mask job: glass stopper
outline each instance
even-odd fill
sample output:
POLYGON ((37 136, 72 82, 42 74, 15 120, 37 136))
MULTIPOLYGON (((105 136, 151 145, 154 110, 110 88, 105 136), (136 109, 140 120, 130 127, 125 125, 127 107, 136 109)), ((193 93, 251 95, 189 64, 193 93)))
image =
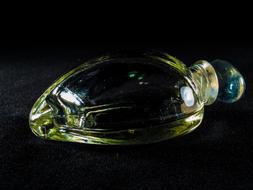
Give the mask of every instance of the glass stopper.
POLYGON ((218 59, 213 61, 212 60, 211 64, 214 68, 216 72, 218 79, 219 83, 219 87, 218 100, 222 102, 228 103, 232 103, 235 102, 240 99, 244 92, 246 87, 245 81, 243 77, 239 71, 231 64, 227 61, 218 59))

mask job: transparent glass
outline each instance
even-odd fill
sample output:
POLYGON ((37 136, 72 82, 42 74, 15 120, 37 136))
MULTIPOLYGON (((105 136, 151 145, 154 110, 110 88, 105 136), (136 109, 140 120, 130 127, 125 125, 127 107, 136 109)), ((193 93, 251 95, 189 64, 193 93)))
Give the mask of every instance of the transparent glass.
POLYGON ((30 126, 33 133, 38 136, 44 139, 92 144, 107 144, 114 145, 143 144, 157 142, 186 134, 194 130, 202 122, 204 110, 204 105, 210 105, 215 101, 219 93, 219 81, 214 68, 211 64, 205 61, 199 61, 189 68, 188 68, 179 60, 165 53, 145 53, 136 55, 105 56, 87 62, 76 68, 64 75, 50 86, 36 102, 33 107, 30 114, 30 126))

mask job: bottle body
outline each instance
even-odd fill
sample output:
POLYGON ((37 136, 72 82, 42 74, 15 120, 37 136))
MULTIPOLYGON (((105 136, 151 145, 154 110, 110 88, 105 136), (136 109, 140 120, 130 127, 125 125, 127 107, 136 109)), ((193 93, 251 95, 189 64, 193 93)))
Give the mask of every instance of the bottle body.
POLYGON ((203 118, 204 108, 204 102, 200 97, 198 93, 198 87, 194 82, 194 78, 191 71, 183 64, 178 60, 166 54, 155 55, 153 54, 147 54, 140 56, 130 56, 105 57, 90 61, 71 71, 56 81, 37 101, 33 107, 30 116, 30 126, 34 134, 44 139, 75 142, 91 144, 143 144, 161 141, 189 133, 197 127, 201 122, 203 118))

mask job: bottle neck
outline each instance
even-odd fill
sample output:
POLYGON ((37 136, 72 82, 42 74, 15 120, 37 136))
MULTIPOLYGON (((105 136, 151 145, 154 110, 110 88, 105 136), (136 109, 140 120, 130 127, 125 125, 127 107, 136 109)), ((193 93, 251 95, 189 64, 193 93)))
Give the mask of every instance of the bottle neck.
POLYGON ((210 105, 214 103, 217 98, 219 89, 219 85, 217 76, 215 70, 212 65, 208 62, 203 60, 200 60, 193 64, 189 69, 190 69, 193 81, 196 88, 196 92, 198 95, 201 101, 206 105, 210 105))

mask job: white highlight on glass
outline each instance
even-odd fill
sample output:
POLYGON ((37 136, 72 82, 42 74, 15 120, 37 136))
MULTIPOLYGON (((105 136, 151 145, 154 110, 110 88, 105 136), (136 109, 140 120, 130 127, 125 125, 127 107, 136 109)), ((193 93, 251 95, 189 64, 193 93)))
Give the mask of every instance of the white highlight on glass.
POLYGON ((184 86, 180 88, 180 94, 182 98, 183 99, 186 106, 189 107, 193 106, 195 101, 194 98, 193 92, 191 88, 187 86, 184 86))
POLYGON ((81 99, 79 97, 69 90, 65 90, 67 91, 63 91, 60 93, 60 97, 64 100, 71 103, 78 105, 81 105, 83 103, 81 99))

